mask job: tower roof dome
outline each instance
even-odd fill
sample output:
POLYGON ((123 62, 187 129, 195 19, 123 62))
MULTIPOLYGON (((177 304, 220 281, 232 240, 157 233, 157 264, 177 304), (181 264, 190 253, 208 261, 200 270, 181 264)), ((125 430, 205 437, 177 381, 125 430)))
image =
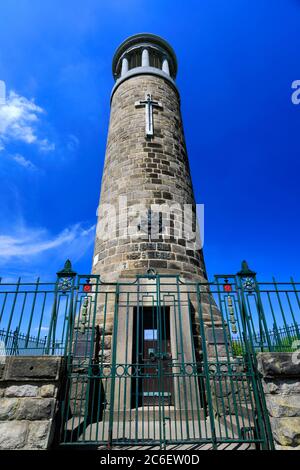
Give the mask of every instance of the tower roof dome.
POLYGON ((134 69, 149 67, 153 73, 153 68, 168 75, 174 80, 177 74, 177 60, 175 52, 169 43, 160 36, 149 33, 140 33, 129 37, 123 41, 116 51, 113 58, 112 69, 114 77, 117 81, 120 77, 124 77, 126 74, 134 69))

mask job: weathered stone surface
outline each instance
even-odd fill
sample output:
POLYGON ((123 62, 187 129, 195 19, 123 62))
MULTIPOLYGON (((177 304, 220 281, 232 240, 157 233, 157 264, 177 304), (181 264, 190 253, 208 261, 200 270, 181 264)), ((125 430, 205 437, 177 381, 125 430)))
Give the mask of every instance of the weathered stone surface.
POLYGON ((61 357, 51 357, 47 356, 41 357, 26 357, 25 361, 23 357, 11 357, 7 360, 3 379, 13 381, 29 381, 36 380, 41 381, 47 379, 57 380, 61 364, 61 357))
POLYGON ((16 412, 16 419, 21 420, 43 420, 50 419, 52 415, 54 404, 54 399, 48 398, 30 398, 24 399, 19 401, 19 406, 16 412))
POLYGON ((88 380, 85 378, 81 381, 73 382, 69 393, 71 399, 79 399, 84 400, 86 392, 88 380))
POLYGON ((293 447, 300 446, 300 418, 291 418, 285 417, 287 418, 271 418, 271 424, 273 432, 274 437, 278 444, 285 446, 289 446, 293 447))
POLYGON ((206 331, 206 339, 207 343, 212 344, 224 345, 224 344, 229 341, 223 328, 207 328, 206 331))
POLYGON ((269 395, 267 398, 267 405, 269 412, 272 417, 300 417, 300 399, 299 395, 293 396, 269 395))
POLYGON ((28 430, 28 426, 27 422, 0 422, 0 450, 15 450, 24 448, 26 442, 28 430))
POLYGON ((48 385, 43 385, 40 389, 40 396, 46 398, 54 397, 55 396, 56 388, 53 384, 46 384, 48 385))
POLYGON ((285 396, 292 395, 296 395, 300 396, 300 376, 298 380, 297 378, 291 379, 287 378, 283 381, 278 378, 272 379, 266 379, 263 384, 265 394, 279 394, 285 396))
MULTIPOLYGON (((132 237, 125 235, 124 226, 117 230, 111 230, 107 238, 99 236, 108 222, 100 209, 95 250, 94 273, 100 274, 103 280, 113 280, 130 277, 146 272, 148 268, 154 268, 163 273, 180 273, 189 278, 202 279, 205 271, 203 257, 194 243, 186 241, 182 233, 183 221, 183 206, 178 206, 168 213, 165 207, 160 210, 164 213, 164 222, 168 223, 165 233, 150 243, 138 225, 132 225, 132 219, 137 220, 136 214, 125 219, 126 207, 119 206, 119 195, 127 198, 127 205, 131 207, 137 204, 154 205, 195 204, 181 117, 179 94, 170 82, 161 77, 150 75, 139 75, 123 82, 114 93, 111 104, 110 124, 102 182, 101 205, 114 204, 118 210, 120 219, 129 223, 132 237), (145 135, 145 123, 144 110, 135 108, 134 104, 136 99, 145 95, 145 90, 152 94, 153 98, 163 102, 163 110, 155 111, 155 130, 153 138, 147 139, 145 135)), ((191 214, 185 218, 193 219, 191 214)))
POLYGON ((282 353, 262 353, 258 354, 258 366, 259 370, 265 378, 283 377, 283 376, 291 378, 292 377, 300 377, 300 360, 296 362, 293 359, 293 353, 282 353))
POLYGON ((229 353, 224 344, 220 344, 214 345, 210 344, 207 348, 207 352, 210 358, 214 358, 215 357, 219 359, 219 360, 223 358, 228 359, 229 357, 229 353))
POLYGON ((262 376, 263 384, 271 426, 277 449, 279 447, 282 449, 295 448, 300 447, 300 368, 293 353, 259 353, 258 360, 259 370, 262 376))
POLYGON ((0 449, 47 449, 51 444, 54 433, 55 418, 58 405, 56 398, 59 389, 63 382, 63 373, 64 362, 61 358, 45 357, 20 357, 7 359, 5 372, 0 383, 0 449), (16 370, 12 369, 16 364, 16 370), (29 376, 24 375, 27 371, 29 376), (36 368, 35 372, 31 367, 36 368))
POLYGON ((16 386, 11 386, 6 389, 5 394, 6 397, 36 397, 38 394, 38 386, 28 385, 14 385, 16 386))
POLYGON ((26 449, 35 449, 44 450, 48 448, 51 429, 51 423, 48 421, 35 422, 29 423, 29 431, 26 445, 26 449))
POLYGON ((1 398, 0 401, 0 421, 7 421, 15 419, 19 404, 20 399, 14 398, 1 398))
POLYGON ((111 349, 112 337, 113 336, 106 336, 103 338, 101 338, 100 343, 100 348, 104 347, 103 348, 108 350, 111 349))

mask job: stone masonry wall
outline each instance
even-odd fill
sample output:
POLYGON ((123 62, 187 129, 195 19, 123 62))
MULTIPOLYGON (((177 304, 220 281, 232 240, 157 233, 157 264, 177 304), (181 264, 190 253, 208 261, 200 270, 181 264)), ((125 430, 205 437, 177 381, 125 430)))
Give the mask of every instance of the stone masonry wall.
POLYGON ((44 450, 50 448, 54 437, 54 431, 59 405, 58 395, 60 390, 62 373, 64 364, 62 357, 15 357, 5 357, 5 362, 0 365, 0 450, 44 450))
MULTIPOLYGON (((126 208, 119 206, 119 196, 127 198, 127 209, 142 203, 149 210, 153 204, 158 206, 180 204, 180 208, 169 213, 162 211, 170 229, 151 242, 145 237, 144 231, 139 229, 136 222, 136 231, 125 237, 123 227, 115 232, 109 231, 108 240, 98 236, 107 224, 107 214, 100 209, 97 230, 97 236, 95 246, 93 274, 100 274, 104 281, 115 281, 121 278, 134 277, 138 274, 145 274, 150 267, 161 273, 180 274, 185 277, 203 281, 206 276, 202 251, 198 249, 193 241, 186 240, 182 233, 183 221, 183 204, 190 204, 195 210, 195 203, 180 108, 180 100, 178 92, 170 82, 161 77, 150 75, 139 75, 124 81, 115 91, 112 99, 110 121, 100 201, 100 208, 107 204, 113 204, 122 221, 125 215, 126 208), (152 93, 152 99, 162 102, 163 109, 154 109, 154 137, 145 137, 145 108, 135 108, 135 102, 145 99, 145 93, 152 93)), ((138 214, 128 214, 128 225, 134 228, 138 214)), ((195 219, 190 213, 185 221, 195 219)))
POLYGON ((296 353, 260 353, 258 356, 258 366, 263 378, 263 383, 275 445, 278 450, 300 450, 300 360, 296 353))
MULTIPOLYGON (((145 275, 149 269, 165 275, 179 275, 187 281, 207 282, 207 278, 203 252, 196 240, 191 240, 184 229, 187 225, 195 234, 195 200, 184 134, 178 89, 170 81, 160 76, 149 74, 141 74, 129 78, 120 84, 114 91, 111 102, 110 120, 101 190, 92 273, 101 276, 101 280, 107 283, 119 281, 130 281, 138 275, 145 275), (153 113, 154 136, 146 136, 145 127, 145 107, 136 107, 137 102, 144 100, 146 94, 151 94, 153 100, 161 103, 162 108, 154 108, 153 113), (162 214, 164 228, 158 237, 148 237, 147 213, 148 209, 162 214), (107 210, 108 205, 112 205, 122 227, 110 225, 112 219, 107 210), (190 214, 185 210, 189 205, 190 214), (128 225, 133 231, 128 233, 128 225)), ((111 344, 113 340, 113 324, 115 309, 115 298, 112 294, 106 299, 98 297, 96 323, 105 339, 104 350, 101 354, 108 363, 111 359, 111 344)), ((202 310, 205 318, 211 319, 211 310, 217 318, 219 314, 211 296, 202 292, 201 298, 202 310)), ((201 340, 196 322, 192 321, 192 328, 196 354, 200 357, 201 340)), ((195 311, 199 301, 195 298, 195 311)), ((116 288, 112 284, 111 291, 116 288)), ((106 292, 111 287, 106 286, 106 292)))

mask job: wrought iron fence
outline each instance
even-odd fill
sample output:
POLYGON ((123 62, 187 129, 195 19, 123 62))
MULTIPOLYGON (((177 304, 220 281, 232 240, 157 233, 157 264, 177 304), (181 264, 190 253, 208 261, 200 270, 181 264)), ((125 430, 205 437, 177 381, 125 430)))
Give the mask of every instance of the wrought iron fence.
POLYGON ((292 277, 289 282, 277 282, 274 277, 272 282, 259 282, 256 277, 256 273, 250 270, 246 262, 243 262, 241 271, 234 275, 215 275, 215 283, 211 289, 215 294, 215 298, 229 330, 234 354, 241 355, 245 353, 245 343, 250 344, 253 353, 262 352, 291 352, 300 348, 300 283, 294 281, 292 277), (245 331, 241 322, 245 323, 247 327, 245 331))
MULTIPOLYGON (((299 334, 300 328, 300 324, 294 325, 279 327, 274 326, 273 329, 268 331, 268 335, 266 335, 262 332, 261 334, 257 333, 253 333, 253 343, 255 352, 267 352, 271 351, 276 352, 293 352, 300 347, 299 334)), ((235 357, 242 355, 245 348, 243 340, 237 336, 232 341, 232 346, 235 357)))
POLYGON ((72 312, 73 283, 74 279, 72 272, 58 276, 56 282, 41 282, 39 278, 34 282, 22 281, 20 277, 16 283, 6 282, 0 279, 0 327, 1 331, 0 342, 0 351, 7 355, 15 354, 22 355, 64 355, 67 342, 68 329, 72 312))
MULTIPOLYGON (((235 356, 243 355, 245 351, 245 342, 250 343, 254 353, 270 351, 293 351, 299 348, 300 334, 300 284, 291 278, 289 282, 278 282, 274 279, 268 283, 258 281, 254 272, 244 263, 243 268, 237 275, 216 275, 213 282, 201 283, 183 282, 188 286, 201 291, 210 291, 221 313, 229 333, 232 351, 235 356), (245 322, 247 326, 247 335, 241 322, 245 322)), ((63 270, 58 273, 56 282, 43 283, 38 279, 34 282, 27 282, 20 279, 15 283, 0 281, 0 309, 1 349, 7 354, 13 354, 17 350, 19 355, 39 354, 43 355, 66 354, 68 346, 68 335, 75 318, 80 289, 91 280, 93 294, 101 293, 107 285, 101 282, 100 276, 77 276, 68 260, 63 270)), ((90 342, 82 339, 80 347, 90 342)), ((112 291, 117 288, 117 284, 111 284, 112 291)), ((156 274, 156 280, 161 277, 156 274)))
POLYGON ((178 276, 162 275, 152 272, 127 282, 103 283, 98 275, 77 275, 68 260, 54 283, 33 282, 29 283, 19 279, 17 283, 0 282, 0 355, 65 355, 68 360, 68 384, 62 410, 63 421, 62 442, 69 444, 75 441, 82 444, 91 442, 120 444, 145 442, 198 442, 218 444, 240 443, 270 448, 272 444, 266 416, 262 387, 256 369, 256 353, 270 351, 293 351, 300 346, 300 284, 294 281, 261 283, 244 261, 241 271, 235 275, 217 275, 212 282, 197 283, 182 279, 178 276))
POLYGON ((21 355, 44 355, 46 347, 47 341, 47 336, 44 337, 44 339, 38 339, 37 337, 29 336, 19 333, 18 328, 14 331, 0 330, 0 356, 21 355))

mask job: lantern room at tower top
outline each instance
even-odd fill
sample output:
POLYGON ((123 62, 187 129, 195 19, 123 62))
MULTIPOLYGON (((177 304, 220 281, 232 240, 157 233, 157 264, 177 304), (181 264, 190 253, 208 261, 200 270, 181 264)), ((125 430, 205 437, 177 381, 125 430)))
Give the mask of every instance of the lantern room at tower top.
POLYGON ((150 74, 159 75, 169 80, 174 83, 177 73, 177 60, 176 55, 172 47, 162 37, 149 33, 140 33, 127 38, 118 48, 114 55, 112 67, 113 75, 116 81, 117 86, 124 80, 132 76, 139 74, 150 74))

